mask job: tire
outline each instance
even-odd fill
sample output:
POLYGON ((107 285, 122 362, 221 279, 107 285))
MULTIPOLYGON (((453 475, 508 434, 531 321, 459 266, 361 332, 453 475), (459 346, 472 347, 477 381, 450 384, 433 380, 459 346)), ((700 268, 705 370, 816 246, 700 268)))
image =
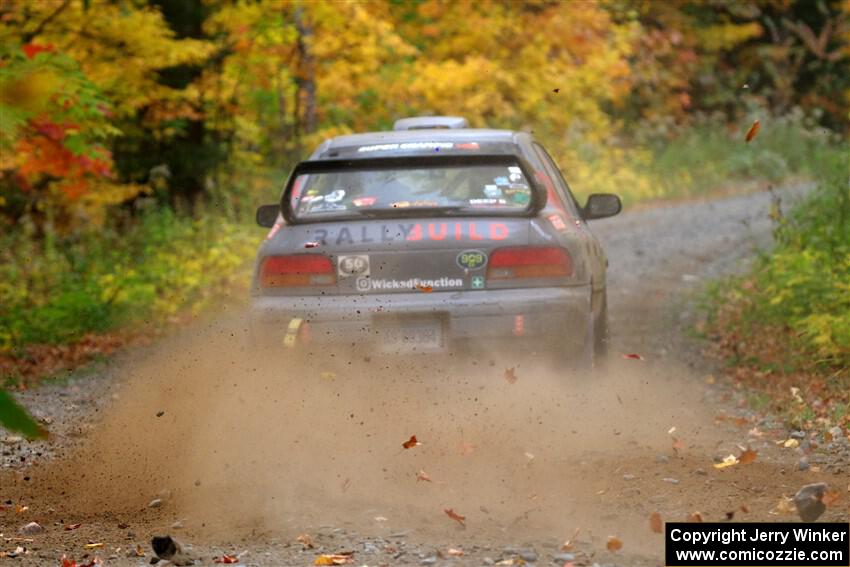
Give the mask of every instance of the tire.
POLYGON ((591 303, 583 347, 572 351, 559 341, 550 346, 551 356, 556 372, 573 372, 578 371, 591 374, 603 368, 607 359, 609 336, 607 301, 607 295, 605 290, 591 295, 591 303))

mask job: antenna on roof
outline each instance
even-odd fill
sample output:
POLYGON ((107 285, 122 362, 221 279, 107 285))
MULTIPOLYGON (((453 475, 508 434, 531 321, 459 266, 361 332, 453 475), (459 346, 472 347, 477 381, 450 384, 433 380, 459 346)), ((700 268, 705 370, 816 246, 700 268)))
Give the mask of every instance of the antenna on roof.
POLYGON ((468 122, 464 117, 444 116, 422 116, 418 117, 414 117, 397 120, 394 124, 393 130, 397 131, 426 129, 458 129, 468 127, 468 122))

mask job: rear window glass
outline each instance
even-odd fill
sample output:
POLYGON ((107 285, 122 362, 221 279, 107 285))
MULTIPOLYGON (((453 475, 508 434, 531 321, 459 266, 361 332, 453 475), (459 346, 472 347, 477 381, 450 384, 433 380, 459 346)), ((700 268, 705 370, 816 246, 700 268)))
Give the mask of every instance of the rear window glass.
POLYGON ((292 212, 296 218, 310 218, 320 216, 369 214, 379 212, 390 213, 399 209, 443 209, 449 212, 457 211, 465 213, 525 211, 530 205, 533 190, 519 165, 452 165, 409 168, 355 169, 322 173, 301 174, 294 182, 291 197, 292 212))

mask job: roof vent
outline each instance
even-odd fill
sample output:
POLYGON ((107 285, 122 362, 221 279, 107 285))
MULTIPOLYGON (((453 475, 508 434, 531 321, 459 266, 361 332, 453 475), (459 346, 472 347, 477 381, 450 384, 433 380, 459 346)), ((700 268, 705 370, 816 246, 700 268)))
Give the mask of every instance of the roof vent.
POLYGON ((456 129, 469 127, 466 119, 461 117, 447 116, 422 116, 420 117, 405 118, 395 121, 393 129, 396 131, 427 129, 456 129))

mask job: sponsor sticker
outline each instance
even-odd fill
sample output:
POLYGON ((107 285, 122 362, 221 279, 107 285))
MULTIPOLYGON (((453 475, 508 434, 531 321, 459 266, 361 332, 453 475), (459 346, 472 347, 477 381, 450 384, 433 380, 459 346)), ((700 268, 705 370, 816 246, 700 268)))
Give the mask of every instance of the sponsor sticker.
POLYGON ((341 277, 366 276, 370 276, 370 264, 368 255, 340 255, 338 258, 338 275, 341 277))
POLYGON ((487 256, 484 252, 477 250, 464 250, 458 254, 456 261, 460 267, 469 270, 477 270, 483 268, 487 262, 487 256))
POLYGON ((381 144, 359 147, 357 151, 361 153, 368 152, 384 151, 403 150, 431 150, 450 149, 454 147, 454 144, 450 142, 410 142, 406 143, 401 143, 381 144))
POLYGON ((356 289, 361 292, 370 291, 381 291, 400 290, 415 291, 418 287, 433 288, 433 290, 448 289, 458 289, 463 287, 463 280, 460 278, 442 277, 433 279, 427 278, 394 279, 380 278, 373 278, 366 276, 360 276, 355 282, 356 289))

